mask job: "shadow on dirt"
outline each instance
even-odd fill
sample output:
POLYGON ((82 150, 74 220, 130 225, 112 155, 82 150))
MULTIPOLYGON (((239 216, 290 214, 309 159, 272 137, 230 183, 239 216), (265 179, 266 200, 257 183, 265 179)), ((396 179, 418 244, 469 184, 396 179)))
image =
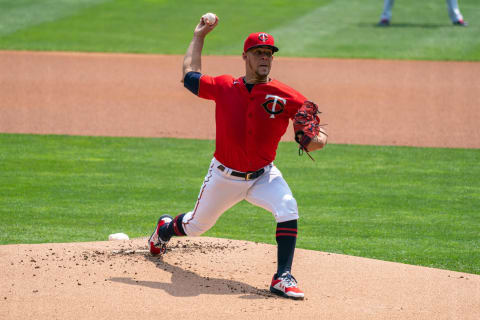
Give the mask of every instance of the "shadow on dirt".
POLYGON ((161 270, 171 273, 171 282, 143 281, 129 277, 114 277, 109 279, 110 281, 133 285, 146 287, 163 290, 172 296, 179 297, 186 297, 197 296, 203 294, 213 294, 224 295, 228 294, 235 295, 241 295, 240 298, 245 299, 274 299, 279 297, 271 293, 265 289, 260 289, 239 281, 222 278, 204 277, 192 271, 183 269, 182 267, 165 262, 162 258, 150 256, 149 254, 143 254, 145 259, 155 264, 161 270))

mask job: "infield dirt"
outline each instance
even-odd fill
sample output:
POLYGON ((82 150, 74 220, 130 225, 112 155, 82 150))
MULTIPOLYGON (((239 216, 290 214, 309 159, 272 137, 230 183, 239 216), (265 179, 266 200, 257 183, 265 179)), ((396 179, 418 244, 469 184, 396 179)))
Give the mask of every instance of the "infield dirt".
POLYGON ((297 249, 294 268, 295 275, 306 295, 305 301, 295 301, 273 296, 267 289, 276 264, 276 246, 240 241, 201 237, 195 238, 173 239, 170 251, 162 257, 152 257, 146 250, 146 238, 127 241, 110 242, 0 246, 0 267, 2 271, 0 313, 8 319, 251 319, 275 318, 283 319, 477 319, 480 302, 480 276, 335 254, 297 249))
MULTIPOLYGON (((149 55, 7 52, 0 52, 0 132, 9 133, 67 134, 80 135, 168 137, 215 139, 214 102, 197 98, 186 90, 180 81, 183 57, 149 55)), ((310 59, 280 58, 274 58, 272 77, 289 85, 320 105, 322 123, 328 123, 329 143, 338 143, 469 148, 480 148, 480 93, 480 63, 458 62, 310 59)), ((224 57, 208 56, 203 59, 203 70, 212 76, 227 73, 237 76, 243 75, 244 67, 241 57, 224 57)), ((293 131, 290 125, 283 140, 293 140, 293 131)))
MULTIPOLYGON (((293 272, 307 296, 303 302, 274 297, 267 290, 275 268, 276 250, 274 246, 249 242, 200 237, 173 240, 171 249, 163 258, 151 257, 146 251, 146 238, 120 242, 107 242, 0 246, 0 319, 265 319, 477 319, 480 308, 480 276, 355 257, 297 249, 293 272)), ((186 92, 180 82, 182 57, 176 56, 9 52, 0 52, 0 133, 19 133, 163 137, 169 136, 214 139, 214 109, 211 102, 201 100, 186 92)), ((480 148, 480 94, 480 63, 311 59, 277 58, 271 76, 295 88, 320 105, 323 122, 327 122, 331 143, 480 148)), ((240 57, 204 57, 204 71, 213 75, 224 73, 242 75, 243 67, 240 57)), ((292 140, 291 127, 283 139, 292 140)))

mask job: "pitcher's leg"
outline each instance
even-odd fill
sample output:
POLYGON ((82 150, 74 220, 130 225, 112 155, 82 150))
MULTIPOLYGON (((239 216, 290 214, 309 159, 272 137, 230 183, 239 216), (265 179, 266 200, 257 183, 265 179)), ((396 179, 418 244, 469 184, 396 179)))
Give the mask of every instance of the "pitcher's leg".
POLYGON ((277 167, 274 166, 262 175, 253 185, 248 191, 246 196, 246 200, 251 203, 272 212, 277 222, 283 222, 298 219, 298 212, 297 203, 287 183, 280 172, 277 167))
POLYGON ((287 272, 291 272, 291 269, 293 261, 294 253, 296 245, 297 229, 297 220, 289 220, 291 221, 282 222, 277 224, 276 232, 277 252, 277 275, 281 275, 287 272))
POLYGON ((249 190, 247 194, 246 200, 271 212, 272 212, 277 222, 276 234, 277 248, 277 272, 273 275, 270 287, 270 291, 279 295, 295 299, 304 299, 304 293, 299 288, 296 280, 291 273, 296 243, 298 211, 297 204, 288 185, 277 168, 274 166, 258 179, 249 190))
POLYGON ((246 193, 247 185, 241 181, 228 179, 220 173, 212 160, 212 163, 201 187, 194 209, 187 213, 179 215, 173 219, 172 223, 168 225, 165 235, 166 237, 174 235, 180 236, 184 235, 193 236, 198 236, 210 229, 216 222, 223 212, 224 212, 235 204, 244 199, 246 193))
POLYGON ((277 168, 274 166, 269 170, 248 190, 246 200, 271 212, 274 216, 277 222, 276 232, 277 250, 277 271, 273 277, 270 289, 272 292, 292 298, 303 298, 304 294, 298 287, 295 279, 291 274, 297 235, 297 226, 298 212, 297 203, 288 185, 277 168))

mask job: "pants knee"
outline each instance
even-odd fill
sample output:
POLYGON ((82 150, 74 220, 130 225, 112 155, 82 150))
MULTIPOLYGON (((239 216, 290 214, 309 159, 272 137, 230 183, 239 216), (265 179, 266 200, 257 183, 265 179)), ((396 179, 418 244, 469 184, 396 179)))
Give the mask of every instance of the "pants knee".
POLYGON ((275 216, 277 222, 283 222, 291 220, 297 220, 299 217, 298 212, 298 208, 296 200, 291 194, 285 194, 282 198, 278 205, 276 209, 275 216))
POLYGON ((187 236, 199 236, 206 232, 215 225, 215 221, 203 221, 197 217, 193 216, 192 213, 188 213, 185 217, 183 221, 183 228, 187 236))

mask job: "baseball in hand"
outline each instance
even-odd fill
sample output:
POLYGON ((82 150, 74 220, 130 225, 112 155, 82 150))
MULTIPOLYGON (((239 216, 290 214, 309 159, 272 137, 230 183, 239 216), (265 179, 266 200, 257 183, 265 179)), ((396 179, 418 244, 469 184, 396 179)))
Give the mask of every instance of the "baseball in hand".
POLYGON ((207 13, 203 15, 202 18, 205 24, 211 25, 215 24, 217 18, 215 14, 213 13, 207 13))

